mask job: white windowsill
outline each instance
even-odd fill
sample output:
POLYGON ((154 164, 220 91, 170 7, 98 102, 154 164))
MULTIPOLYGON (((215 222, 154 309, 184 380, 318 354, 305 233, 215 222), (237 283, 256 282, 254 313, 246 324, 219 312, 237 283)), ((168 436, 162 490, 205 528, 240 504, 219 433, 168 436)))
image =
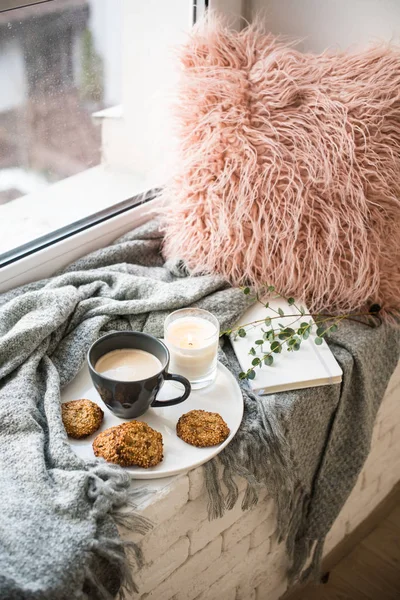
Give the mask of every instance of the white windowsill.
POLYGON ((122 104, 120 104, 92 113, 92 118, 95 120, 100 119, 121 119, 123 116, 123 109, 122 104))
POLYGON ((10 250, 44 235, 127 199, 148 190, 150 186, 140 177, 131 173, 113 170, 101 165, 56 183, 39 191, 14 200, 0 207, 0 254, 10 250))

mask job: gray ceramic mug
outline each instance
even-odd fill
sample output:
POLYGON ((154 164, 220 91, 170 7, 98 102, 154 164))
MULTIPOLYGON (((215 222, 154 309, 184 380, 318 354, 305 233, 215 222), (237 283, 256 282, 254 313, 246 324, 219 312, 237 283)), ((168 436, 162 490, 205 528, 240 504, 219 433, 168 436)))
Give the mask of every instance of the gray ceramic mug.
POLYGON ((191 390, 190 382, 186 378, 179 375, 169 373, 168 369, 170 357, 169 350, 163 342, 151 335, 134 331, 124 331, 107 334, 94 342, 88 352, 87 359, 90 375, 96 389, 106 406, 117 416, 124 419, 132 419, 140 416, 146 412, 149 407, 167 407, 183 402, 189 397, 191 390), (118 349, 138 349, 148 352, 156 357, 161 362, 162 368, 158 373, 142 380, 134 381, 122 381, 111 379, 96 371, 95 366, 98 360, 107 353, 118 349), (155 399, 165 380, 172 380, 182 383, 185 389, 182 395, 172 400, 161 401, 155 399))

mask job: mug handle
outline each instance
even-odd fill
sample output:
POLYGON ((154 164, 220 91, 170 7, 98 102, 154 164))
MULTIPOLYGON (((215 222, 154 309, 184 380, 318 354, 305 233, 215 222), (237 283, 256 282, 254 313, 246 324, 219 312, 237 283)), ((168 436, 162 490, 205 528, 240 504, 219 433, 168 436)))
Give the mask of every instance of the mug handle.
POLYGON ((188 379, 182 376, 168 373, 164 373, 164 380, 173 380, 179 382, 183 384, 185 389, 183 395, 177 398, 163 401, 154 400, 151 405, 151 407, 166 407, 178 404, 186 400, 189 396, 191 392, 191 385, 188 379))

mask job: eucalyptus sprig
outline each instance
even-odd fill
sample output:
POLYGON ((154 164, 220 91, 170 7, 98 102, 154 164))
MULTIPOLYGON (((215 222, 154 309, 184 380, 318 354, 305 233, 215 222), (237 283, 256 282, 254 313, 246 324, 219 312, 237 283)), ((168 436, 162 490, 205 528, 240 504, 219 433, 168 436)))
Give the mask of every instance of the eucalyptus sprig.
POLYGON ((276 314, 231 329, 223 332, 223 334, 238 336, 244 338, 249 330, 262 324, 260 339, 255 340, 254 346, 250 348, 249 355, 253 357, 251 365, 247 371, 239 374, 240 379, 253 380, 256 376, 256 369, 265 366, 273 366, 275 356, 285 350, 289 352, 296 352, 300 350, 301 344, 309 338, 311 334, 315 333, 314 341, 315 345, 321 345, 327 334, 336 332, 342 320, 353 320, 373 326, 377 323, 371 323, 371 319, 380 321, 379 317, 380 305, 373 305, 368 312, 348 313, 341 315, 332 315, 328 313, 311 314, 301 305, 297 305, 293 297, 286 298, 276 291, 274 285, 269 285, 262 288, 253 295, 250 287, 243 288, 243 293, 263 306, 276 314), (285 314, 282 308, 275 309, 262 299, 266 295, 270 296, 275 293, 274 300, 279 298, 285 300, 289 306, 296 310, 297 314, 285 314), (293 319, 289 325, 283 325, 276 320, 289 317, 293 319), (367 322, 359 319, 367 317, 367 322))

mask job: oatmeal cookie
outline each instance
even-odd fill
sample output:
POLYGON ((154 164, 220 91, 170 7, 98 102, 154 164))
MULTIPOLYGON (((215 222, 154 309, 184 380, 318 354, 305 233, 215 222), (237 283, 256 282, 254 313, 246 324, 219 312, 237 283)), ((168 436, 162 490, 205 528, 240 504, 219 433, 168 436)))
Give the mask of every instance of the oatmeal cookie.
POLYGON ((95 456, 102 457, 108 462, 110 462, 118 464, 118 455, 116 451, 116 439, 118 436, 119 430, 119 426, 115 426, 105 430, 97 435, 92 444, 93 449, 95 456))
POLYGON ((139 466, 145 468, 153 467, 160 463, 163 459, 163 439, 161 433, 157 432, 144 422, 138 421, 132 421, 108 429, 97 436, 93 443, 94 455, 104 457, 108 462, 112 462, 124 466, 139 466))
POLYGON ((101 408, 95 403, 87 399, 80 399, 78 400, 70 401, 62 404, 61 406, 63 423, 67 433, 71 438, 78 439, 89 436, 99 429, 103 419, 104 414, 101 408))
POLYGON ((183 441, 194 446, 201 447, 207 447, 217 445, 224 441, 229 436, 230 430, 225 422, 219 414, 200 410, 194 410, 182 415, 178 421, 176 428, 177 434, 183 441))

